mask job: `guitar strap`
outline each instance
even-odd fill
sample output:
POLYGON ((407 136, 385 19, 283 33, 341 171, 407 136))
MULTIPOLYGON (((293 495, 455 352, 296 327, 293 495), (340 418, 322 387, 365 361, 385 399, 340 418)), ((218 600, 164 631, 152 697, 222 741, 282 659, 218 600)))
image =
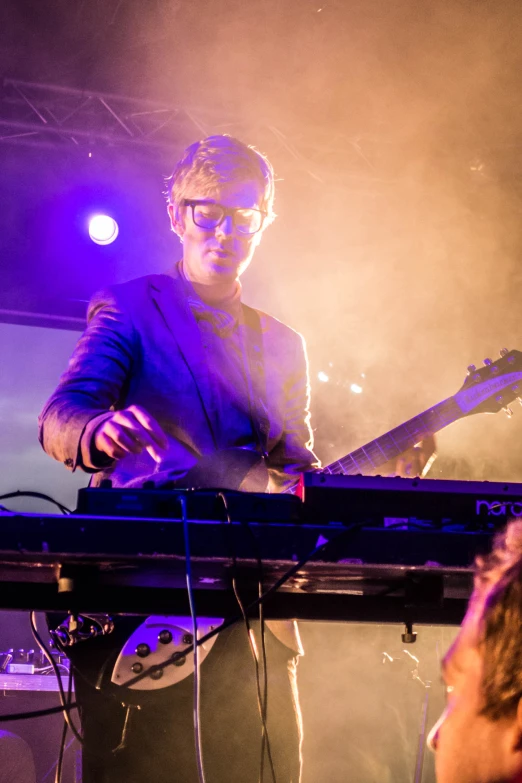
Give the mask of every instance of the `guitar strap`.
MULTIPOLYGON (((267 407, 267 395, 263 340, 261 320, 258 312, 243 303, 242 311, 247 334, 246 340, 242 341, 244 364, 246 371, 246 380, 249 398, 251 424, 257 440, 260 453, 266 460, 268 456, 268 441, 270 422, 267 407)), ((271 620, 266 622, 267 628, 271 631, 281 644, 292 650, 294 654, 303 654, 303 649, 297 624, 295 620, 271 620)))
POLYGON ((241 341, 245 371, 245 378, 249 401, 249 415, 258 451, 265 459, 268 455, 268 440, 270 425, 267 403, 266 377, 264 362, 264 351, 260 316, 256 310, 242 303, 243 324, 246 328, 245 338, 241 341))

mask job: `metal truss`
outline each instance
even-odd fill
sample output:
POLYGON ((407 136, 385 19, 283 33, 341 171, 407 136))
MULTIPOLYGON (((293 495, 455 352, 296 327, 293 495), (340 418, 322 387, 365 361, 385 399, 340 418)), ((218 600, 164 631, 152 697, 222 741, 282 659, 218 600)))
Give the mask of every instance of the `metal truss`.
POLYGON ((188 110, 120 96, 22 81, 5 78, 3 82, 3 92, 0 103, 0 142, 40 142, 80 146, 99 145, 116 146, 128 144, 153 150, 164 148, 172 149, 173 137, 177 140, 205 134, 209 126, 209 117, 199 116, 188 110))
POLYGON ((132 147, 146 155, 163 156, 168 154, 170 160, 174 151, 209 133, 228 133, 250 140, 269 155, 283 174, 290 167, 300 169, 319 183, 343 178, 345 183, 359 190, 367 187, 373 189, 385 181, 377 175, 375 162, 371 160, 370 143, 364 152, 359 140, 339 134, 335 135, 325 128, 295 128, 289 131, 265 122, 250 122, 224 115, 208 109, 167 106, 150 101, 53 85, 48 85, 5 78, 0 99, 0 144, 21 144, 35 146, 71 148, 103 148, 132 147))

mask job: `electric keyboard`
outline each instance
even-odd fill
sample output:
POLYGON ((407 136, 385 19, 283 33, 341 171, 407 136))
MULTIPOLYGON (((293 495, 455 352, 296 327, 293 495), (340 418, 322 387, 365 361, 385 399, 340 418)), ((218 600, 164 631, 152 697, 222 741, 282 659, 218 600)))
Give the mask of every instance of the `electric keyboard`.
POLYGON ((476 556, 489 550, 493 531, 509 517, 522 515, 522 484, 468 482, 333 475, 312 472, 303 476, 303 503, 297 497, 212 490, 115 489, 108 487, 80 490, 78 512, 69 516, 0 512, 0 608, 148 614, 188 614, 185 538, 182 517, 186 512, 193 583, 198 613, 216 617, 235 615, 238 610, 231 584, 234 575, 246 605, 256 599, 260 580, 264 591, 272 591, 264 604, 266 617, 402 622, 407 614, 417 622, 460 623, 472 586, 472 564, 476 556))
MULTIPOLYGON (((267 618, 295 617, 305 619, 404 621, 405 607, 417 622, 459 623, 472 587, 471 563, 476 555, 489 549, 491 532, 446 532, 434 529, 354 528, 338 524, 204 520, 188 520, 190 553, 197 611, 208 616, 232 616, 238 611, 231 587, 231 576, 235 574, 245 604, 256 599, 260 577, 265 591, 274 586, 298 562, 323 542, 325 546, 264 603, 267 618)), ((43 515, 0 512, 0 608, 91 612, 188 614, 183 523, 179 520, 81 515, 43 515)))

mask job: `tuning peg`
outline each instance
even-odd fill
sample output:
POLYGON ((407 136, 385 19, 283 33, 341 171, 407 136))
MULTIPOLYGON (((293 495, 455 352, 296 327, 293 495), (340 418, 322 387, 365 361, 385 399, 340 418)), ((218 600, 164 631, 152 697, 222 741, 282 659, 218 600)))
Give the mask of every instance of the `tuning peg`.
POLYGON ((485 366, 491 366, 492 362, 493 361, 489 358, 485 358, 483 362, 485 366))
POLYGON ((476 371, 476 367, 474 364, 470 364, 467 368, 468 374, 470 374, 476 371))
POLYGON ((500 355, 501 357, 505 357, 509 352, 510 351, 506 348, 502 348, 500 351, 500 355))
POLYGON ((512 409, 507 406, 503 408, 504 411, 508 417, 509 418, 513 417, 513 413, 512 409))

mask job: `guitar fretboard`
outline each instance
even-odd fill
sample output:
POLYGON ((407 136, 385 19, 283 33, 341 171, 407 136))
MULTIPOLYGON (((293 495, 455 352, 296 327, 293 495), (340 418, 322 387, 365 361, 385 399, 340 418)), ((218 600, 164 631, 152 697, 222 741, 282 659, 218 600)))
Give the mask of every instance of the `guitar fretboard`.
POLYGON ((366 475, 374 473, 377 469, 421 441, 425 437, 442 429, 462 417, 462 411, 456 402, 454 397, 450 397, 355 451, 323 468, 324 472, 331 474, 355 475, 360 474, 366 475))

